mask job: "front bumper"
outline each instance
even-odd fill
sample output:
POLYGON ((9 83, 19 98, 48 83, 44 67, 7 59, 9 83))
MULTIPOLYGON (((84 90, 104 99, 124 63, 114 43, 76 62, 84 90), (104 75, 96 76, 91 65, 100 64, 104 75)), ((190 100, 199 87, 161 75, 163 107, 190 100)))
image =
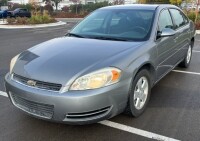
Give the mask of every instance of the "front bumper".
POLYGON ((70 124, 85 124, 94 123, 106 119, 110 118, 122 112, 126 106, 127 101, 128 99, 128 95, 130 80, 125 80, 113 85, 98 89, 94 90, 75 91, 71 91, 63 93, 46 91, 46 90, 32 88, 25 85, 20 84, 11 79, 9 73, 5 77, 5 83, 6 91, 8 94, 10 99, 15 106, 20 109, 33 116, 40 118, 58 122, 62 122, 70 124))

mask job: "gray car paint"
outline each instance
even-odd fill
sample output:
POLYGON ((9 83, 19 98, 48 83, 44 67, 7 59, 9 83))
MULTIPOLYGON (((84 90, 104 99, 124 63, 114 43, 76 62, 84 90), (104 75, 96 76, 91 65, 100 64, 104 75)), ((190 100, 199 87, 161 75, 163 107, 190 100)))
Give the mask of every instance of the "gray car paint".
POLYGON ((177 7, 170 5, 135 5, 130 6, 115 6, 103 8, 101 9, 124 8, 124 9, 137 8, 156 9, 154 23, 152 29, 151 35, 148 41, 140 42, 105 41, 104 40, 86 39, 71 37, 64 37, 51 40, 38 45, 22 53, 19 58, 14 67, 13 72, 28 78, 43 81, 62 84, 63 85, 69 85, 77 78, 85 74, 107 67, 113 66, 122 70, 122 75, 120 81, 113 85, 95 90, 77 91, 69 91, 62 94, 55 92, 50 92, 43 90, 39 90, 22 85, 12 81, 8 73, 5 78, 6 82, 6 89, 9 94, 12 93, 17 94, 24 98, 41 103, 52 104, 55 106, 55 112, 52 120, 76 124, 89 123, 96 122, 100 120, 112 117, 122 112, 126 106, 128 95, 132 80, 140 68, 146 65, 150 66, 150 71, 152 75, 152 80, 153 84, 157 82, 175 67, 178 63, 182 61, 186 53, 188 46, 195 34, 194 25, 192 22, 177 30, 174 36, 160 38, 160 39, 156 41, 157 25, 159 15, 162 10, 168 8, 174 8, 178 9, 177 7), (80 113, 99 109, 106 106, 111 106, 110 111, 100 117, 94 117, 94 118, 70 120, 65 118, 66 113, 71 112, 80 113))
MULTIPOLYGON (((17 74, 25 77, 37 80, 45 81, 64 85, 74 76, 78 74, 82 75, 90 71, 100 69, 103 67, 113 66, 113 64, 105 64, 105 66, 98 66, 103 62, 110 59, 116 55, 121 54, 125 52, 131 52, 144 43, 142 42, 126 42, 106 41, 91 39, 80 38, 70 37, 63 37, 48 41, 26 51, 20 56, 15 66, 13 71, 17 74)), ((123 68, 120 65, 119 68, 123 68)))

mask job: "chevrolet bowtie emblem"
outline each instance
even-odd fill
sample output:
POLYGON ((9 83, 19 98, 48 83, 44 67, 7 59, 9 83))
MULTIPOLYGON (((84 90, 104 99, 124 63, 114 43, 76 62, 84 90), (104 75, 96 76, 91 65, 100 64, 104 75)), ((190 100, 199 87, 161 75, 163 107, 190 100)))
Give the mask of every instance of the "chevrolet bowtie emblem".
POLYGON ((36 81, 30 80, 28 80, 27 83, 29 86, 35 86, 36 85, 36 81))

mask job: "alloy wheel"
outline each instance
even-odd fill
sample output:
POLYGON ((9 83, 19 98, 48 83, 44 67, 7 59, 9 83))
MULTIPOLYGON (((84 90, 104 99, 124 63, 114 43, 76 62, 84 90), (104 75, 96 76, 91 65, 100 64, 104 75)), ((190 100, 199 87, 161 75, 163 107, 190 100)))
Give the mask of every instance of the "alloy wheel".
POLYGON ((149 91, 148 92, 149 88, 149 84, 147 78, 143 76, 143 77, 140 78, 137 83, 134 90, 134 100, 133 98, 134 102, 134 105, 137 110, 139 110, 143 108, 147 99, 147 98, 149 91))

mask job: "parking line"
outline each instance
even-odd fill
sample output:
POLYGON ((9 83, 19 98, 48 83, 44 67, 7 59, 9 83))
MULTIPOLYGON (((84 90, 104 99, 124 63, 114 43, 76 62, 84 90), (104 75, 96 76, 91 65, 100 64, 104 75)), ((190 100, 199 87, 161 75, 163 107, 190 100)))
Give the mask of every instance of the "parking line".
POLYGON ((193 52, 198 53, 200 53, 200 51, 194 50, 193 51, 193 52))
POLYGON ((184 73, 189 74, 200 75, 200 73, 187 71, 175 70, 171 70, 174 72, 184 73))
POLYGON ((100 124, 111 127, 117 129, 128 132, 134 134, 135 134, 148 138, 161 141, 180 141, 176 139, 175 139, 160 135, 150 132, 139 129, 125 125, 121 124, 106 120, 99 122, 100 124))
POLYGON ((6 92, 0 91, 0 96, 8 97, 8 96, 6 92))

